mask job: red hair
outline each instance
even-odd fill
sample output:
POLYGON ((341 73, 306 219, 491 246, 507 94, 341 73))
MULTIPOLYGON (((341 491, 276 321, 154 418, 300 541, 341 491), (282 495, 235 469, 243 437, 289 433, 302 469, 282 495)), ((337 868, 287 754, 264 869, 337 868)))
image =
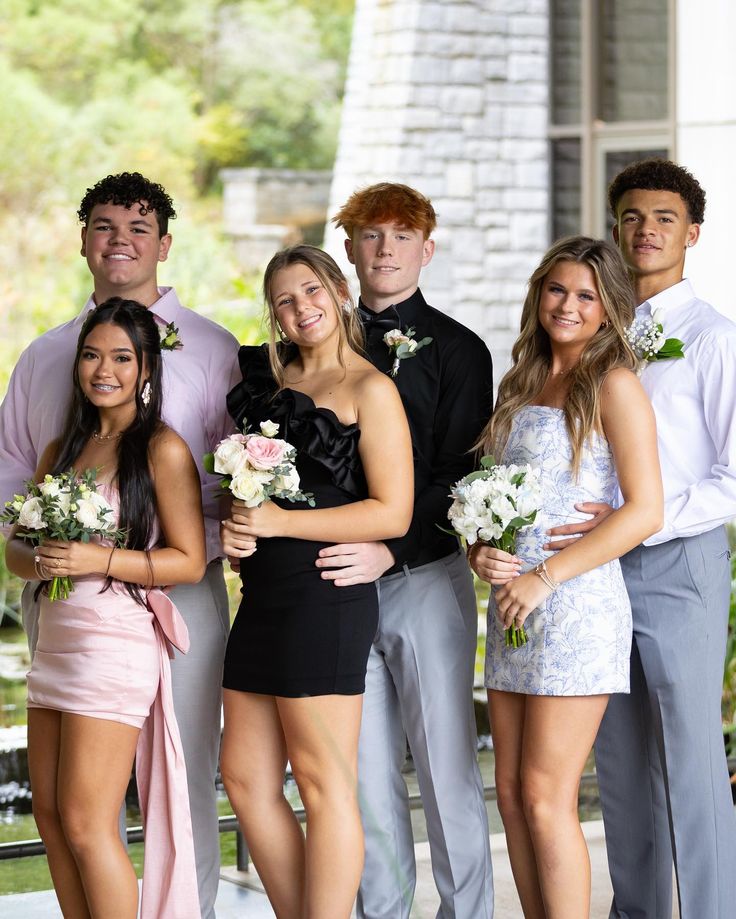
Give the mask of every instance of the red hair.
POLYGON ((348 237, 352 239, 356 229, 382 223, 394 222, 403 227, 422 231, 426 241, 436 227, 436 214, 430 200, 414 189, 406 185, 398 183, 378 183, 354 192, 343 206, 331 220, 335 225, 344 229, 348 237))

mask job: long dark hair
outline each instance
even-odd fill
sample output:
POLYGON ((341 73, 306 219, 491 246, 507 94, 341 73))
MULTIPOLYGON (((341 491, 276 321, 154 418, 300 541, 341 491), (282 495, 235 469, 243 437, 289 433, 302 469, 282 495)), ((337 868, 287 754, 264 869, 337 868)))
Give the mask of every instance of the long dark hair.
MULTIPOLYGON (((51 474, 58 474, 71 468, 92 435, 99 427, 98 410, 85 396, 80 385, 78 370, 80 358, 86 339, 94 328, 102 324, 113 324, 122 329, 131 341, 137 359, 138 373, 136 383, 136 417, 119 438, 117 452, 117 484, 120 502, 119 526, 127 531, 126 549, 148 551, 155 534, 156 520, 155 493, 149 465, 149 450, 152 439, 161 431, 162 373, 160 338, 158 326, 151 312, 144 306, 136 301, 112 297, 97 307, 86 319, 79 336, 73 368, 73 393, 60 440, 60 449, 51 474), (144 378, 150 385, 150 399, 146 405, 141 398, 141 383, 144 378)), ((137 602, 145 603, 139 585, 125 583, 126 590, 137 602)), ((104 589, 112 583, 109 577, 104 589)))

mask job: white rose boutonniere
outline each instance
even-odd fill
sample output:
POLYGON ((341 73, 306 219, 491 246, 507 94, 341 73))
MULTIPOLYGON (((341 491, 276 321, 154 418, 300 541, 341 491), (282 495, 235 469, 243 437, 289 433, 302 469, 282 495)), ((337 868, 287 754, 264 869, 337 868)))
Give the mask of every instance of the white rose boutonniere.
POLYGON ((390 373, 393 378, 398 374, 400 361, 415 356, 418 351, 433 341, 432 337, 426 337, 418 341, 412 337, 416 334, 414 328, 409 328, 405 333, 398 329, 394 329, 388 332, 383 336, 383 340, 395 358, 390 373))
POLYGON ((651 317, 635 319, 626 331, 626 338, 639 359, 645 362, 684 358, 684 343, 676 338, 667 338, 664 333, 663 322, 663 315, 661 310, 655 310, 651 317))

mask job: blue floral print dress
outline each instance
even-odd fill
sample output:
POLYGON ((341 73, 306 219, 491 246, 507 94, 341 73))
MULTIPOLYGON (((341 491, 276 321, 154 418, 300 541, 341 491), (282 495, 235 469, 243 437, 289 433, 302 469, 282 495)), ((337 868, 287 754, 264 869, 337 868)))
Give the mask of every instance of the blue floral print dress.
MULTIPOLYGON (((632 629, 631 610, 618 559, 564 582, 540 607, 532 611, 525 623, 529 641, 518 649, 505 647, 503 627, 497 616, 493 595, 489 601, 486 652, 485 685, 493 689, 534 695, 573 696, 629 692, 629 662, 632 629)), ((524 562, 521 570, 528 570, 552 555, 541 548, 549 540, 545 533, 551 527, 590 518, 574 509, 576 502, 605 502, 615 505, 618 499, 618 486, 610 446, 603 436, 594 434, 584 447, 578 477, 573 476, 571 447, 562 409, 528 404, 517 412, 502 459, 504 463, 528 464, 541 470, 540 478, 544 504, 533 525, 519 532, 516 553, 524 562)))

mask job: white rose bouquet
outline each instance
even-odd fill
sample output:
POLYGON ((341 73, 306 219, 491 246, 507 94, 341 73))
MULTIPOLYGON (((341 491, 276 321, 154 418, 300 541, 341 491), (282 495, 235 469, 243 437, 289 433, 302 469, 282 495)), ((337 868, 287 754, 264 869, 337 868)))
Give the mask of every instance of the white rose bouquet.
MULTIPOLYGON (((455 531, 471 545, 479 541, 512 554, 515 550, 517 533, 533 523, 540 508, 542 496, 538 470, 530 466, 504 465, 496 464, 493 456, 484 456, 481 461, 481 469, 467 475, 452 488, 451 495, 454 499, 447 515, 455 531)), ((505 633, 506 646, 518 647, 527 641, 525 628, 509 627, 505 633)))
POLYGON ((222 474, 221 486, 235 497, 243 501, 247 507, 255 507, 273 497, 286 499, 292 502, 306 501, 311 508, 315 506, 314 495, 300 491, 300 479, 295 465, 296 449, 286 441, 276 438, 279 426, 270 420, 260 423, 260 433, 233 434, 221 441, 213 453, 204 455, 204 467, 207 472, 222 474))
MULTIPOLYGON (((111 540, 117 547, 124 547, 127 532, 115 527, 113 518, 114 510, 99 493, 95 482, 97 470, 88 469, 78 476, 71 471, 54 476, 46 475, 41 483, 26 482, 27 495, 17 495, 5 503, 5 510, 0 516, 2 523, 19 526, 16 535, 38 546, 46 539, 88 542, 95 535, 111 540)), ((50 600, 67 599, 74 589, 71 576, 52 578, 46 591, 50 600)))

